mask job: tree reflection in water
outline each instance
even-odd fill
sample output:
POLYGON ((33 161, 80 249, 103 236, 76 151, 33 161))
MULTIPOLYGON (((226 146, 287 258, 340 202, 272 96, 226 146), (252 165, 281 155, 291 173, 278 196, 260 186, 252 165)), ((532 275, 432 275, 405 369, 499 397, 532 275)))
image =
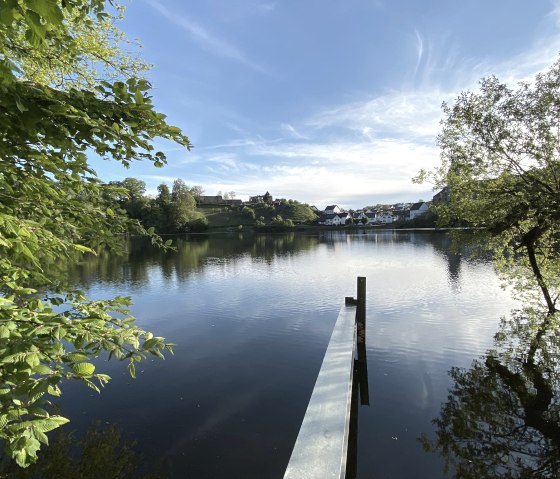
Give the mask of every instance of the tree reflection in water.
POLYGON ((136 442, 126 438, 118 427, 112 424, 106 425, 96 422, 81 436, 73 432, 69 432, 65 429, 60 429, 51 441, 50 446, 43 451, 41 460, 26 468, 22 468, 6 457, 0 463, 0 478, 25 479, 56 479, 69 478, 92 479, 125 479, 134 477, 140 479, 162 479, 169 476, 164 470, 164 466, 146 458, 139 454, 136 448, 136 442))
POLYGON ((543 314, 530 309, 512 312, 511 318, 504 318, 495 339, 495 347, 479 360, 475 360, 469 370, 454 368, 449 373, 454 383, 450 390, 447 402, 442 405, 440 416, 433 421, 435 428, 435 440, 423 435, 420 440, 426 450, 442 454, 446 464, 446 472, 453 472, 458 479, 477 478, 560 478, 560 323, 560 314, 543 314))

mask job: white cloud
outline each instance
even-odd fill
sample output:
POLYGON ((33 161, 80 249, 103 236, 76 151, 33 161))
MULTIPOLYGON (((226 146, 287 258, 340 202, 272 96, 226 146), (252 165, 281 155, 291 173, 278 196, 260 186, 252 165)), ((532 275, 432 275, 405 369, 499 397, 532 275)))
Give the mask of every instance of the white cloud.
POLYGON ((161 3, 156 0, 144 0, 151 6, 161 14, 165 18, 181 28, 191 36, 191 38, 201 46, 215 55, 235 61, 244 65, 260 73, 267 73, 266 69, 250 60, 241 50, 229 42, 221 39, 211 33, 201 25, 182 15, 176 12, 172 12, 161 3))
POLYGON ((401 92, 395 91, 360 102, 356 102, 326 110, 314 116, 307 122, 309 126, 319 129, 334 127, 349 129, 369 138, 382 138, 405 137, 421 142, 432 140, 439 133, 439 122, 442 116, 441 109, 442 101, 449 99, 449 95, 436 89, 431 91, 417 91, 401 92))
POLYGON ((421 197, 428 198, 432 196, 429 186, 412 185, 411 179, 421 167, 435 166, 438 160, 438 151, 435 147, 394 140, 381 140, 377 141, 320 143, 304 142, 268 143, 264 142, 256 143, 233 157, 229 154, 209 156, 205 167, 207 176, 199 176, 199 182, 207 191, 234 190, 241 196, 254 195, 268 190, 275 196, 291 198, 319 205, 335 202, 349 208, 355 208, 384 201, 412 201, 421 197), (266 158, 269 164, 259 163, 266 158))

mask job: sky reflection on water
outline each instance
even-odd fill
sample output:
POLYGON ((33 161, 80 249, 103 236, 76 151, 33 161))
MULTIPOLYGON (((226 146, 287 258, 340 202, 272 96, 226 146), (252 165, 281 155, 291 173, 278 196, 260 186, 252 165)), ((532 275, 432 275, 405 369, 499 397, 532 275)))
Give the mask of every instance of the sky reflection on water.
POLYGON ((367 276, 367 349, 371 405, 359 410, 358 477, 425 478, 443 477, 441 458, 423 451, 417 437, 434 430, 431 421, 437 416, 452 381, 447 373, 452 366, 467 367, 490 347, 501 317, 516 305, 507 292, 501 289, 491 265, 473 261, 450 250, 448 238, 442 233, 387 231, 363 234, 329 232, 313 235, 198 237, 190 241, 180 239, 176 253, 154 251, 141 241, 131 243, 128 256, 117 258, 107 255, 86 262, 70 272, 71 280, 94 296, 131 295, 138 323, 177 344, 175 357, 141 363, 136 381, 129 379, 123 364, 103 363, 114 379, 100 397, 79 385, 68 385, 61 406, 72 421, 70 427, 84 429, 94 419, 118 425, 137 440, 140 452, 165 464, 165 477, 221 478, 230 477, 257 478, 282 477, 343 297, 355 295, 357 276, 367 276))

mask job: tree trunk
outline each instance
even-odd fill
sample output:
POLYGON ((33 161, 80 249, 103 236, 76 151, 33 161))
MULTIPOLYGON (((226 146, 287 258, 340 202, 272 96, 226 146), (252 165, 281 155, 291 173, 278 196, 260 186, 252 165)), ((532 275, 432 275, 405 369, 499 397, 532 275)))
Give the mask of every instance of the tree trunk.
POLYGON ((523 236, 522 242, 526 248, 530 264, 534 275, 545 299, 548 309, 548 314, 553 314, 556 312, 555 303, 552 299, 550 293, 542 275, 537 260, 535 250, 535 244, 537 239, 542 233, 538 227, 536 227, 523 236))

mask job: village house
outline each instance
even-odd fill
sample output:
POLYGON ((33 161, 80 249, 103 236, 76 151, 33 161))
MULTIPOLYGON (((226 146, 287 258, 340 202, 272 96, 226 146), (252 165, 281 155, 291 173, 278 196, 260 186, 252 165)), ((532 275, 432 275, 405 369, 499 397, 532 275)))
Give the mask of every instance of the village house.
POLYGON ((369 209, 351 210, 347 212, 337 205, 330 205, 326 207, 318 221, 318 224, 325 225, 335 226, 348 224, 348 220, 351 219, 355 225, 361 223, 369 225, 378 224, 391 224, 400 221, 408 221, 418 217, 429 211, 429 202, 420 201, 414 204, 408 203, 398 203, 394 205, 378 205, 369 209))
POLYGON ((362 210, 356 210, 358 211, 354 212, 352 216, 355 222, 362 222, 363 218, 367 218, 366 214, 367 213, 362 210))
POLYGON ((336 226, 345 225, 347 221, 351 218, 350 214, 346 212, 335 214, 325 214, 319 219, 318 224, 326 225, 331 226, 336 226))
POLYGON ((426 213, 429 209, 429 207, 427 203, 422 201, 415 203, 410 207, 409 218, 411 220, 426 213))
POLYGON ((344 212, 342 211, 344 210, 337 205, 330 205, 325 208, 324 213, 326 215, 336 214, 344 212))
POLYGON ((385 211, 380 214, 376 215, 376 222, 383 224, 388 224, 393 223, 394 219, 393 213, 390 211, 385 211))
POLYGON ((436 204, 441 203, 449 203, 450 201, 450 192, 448 186, 445 186, 440 192, 436 193, 433 197, 432 202, 436 204))

